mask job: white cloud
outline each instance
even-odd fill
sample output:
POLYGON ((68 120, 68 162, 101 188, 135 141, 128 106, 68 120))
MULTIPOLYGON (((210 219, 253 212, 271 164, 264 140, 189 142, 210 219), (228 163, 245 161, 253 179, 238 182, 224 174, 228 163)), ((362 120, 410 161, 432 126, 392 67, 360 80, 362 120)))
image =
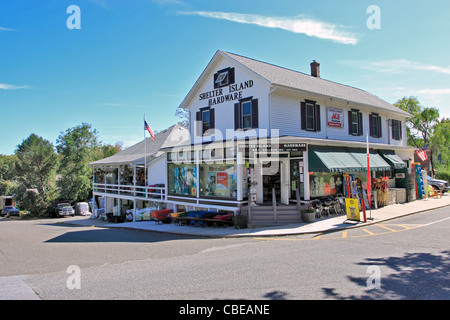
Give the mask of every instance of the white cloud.
POLYGON ((0 26, 0 31, 17 31, 17 30, 9 28, 1 27, 0 26))
POLYGON ((251 24, 269 28, 276 28, 300 34, 304 34, 311 37, 316 37, 322 39, 331 40, 338 43, 349 44, 356 44, 358 40, 355 35, 345 31, 346 27, 318 21, 302 17, 270 17, 253 14, 249 14, 221 12, 194 11, 192 12, 179 12, 179 14, 189 15, 193 15, 236 22, 238 23, 251 24))
POLYGON ((409 71, 431 71, 444 74, 450 74, 450 66, 445 67, 422 63, 420 62, 403 59, 390 59, 392 60, 374 61, 352 60, 348 60, 342 61, 345 65, 349 65, 368 70, 373 71, 385 73, 401 73, 409 71))
POLYGON ((179 0, 150 0, 153 2, 159 5, 174 4, 183 4, 183 2, 179 0))
POLYGON ((28 85, 18 86, 9 84, 1 83, 0 84, 0 90, 14 90, 18 89, 29 88, 29 86, 28 85))
POLYGON ((142 107, 142 105, 138 105, 125 103, 101 103, 100 105, 104 106, 113 107, 142 107))
POLYGON ((450 88, 446 88, 440 89, 432 88, 434 89, 421 89, 417 91, 418 94, 427 95, 450 95, 450 88))

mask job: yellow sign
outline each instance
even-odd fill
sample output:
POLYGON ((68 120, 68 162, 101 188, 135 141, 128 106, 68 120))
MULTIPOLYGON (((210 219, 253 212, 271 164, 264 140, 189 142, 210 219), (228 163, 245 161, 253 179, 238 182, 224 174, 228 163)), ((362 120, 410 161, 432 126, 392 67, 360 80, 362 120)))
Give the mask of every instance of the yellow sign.
POLYGON ((359 204, 358 199, 348 198, 345 199, 347 217, 349 220, 353 220, 360 221, 360 219, 359 204))

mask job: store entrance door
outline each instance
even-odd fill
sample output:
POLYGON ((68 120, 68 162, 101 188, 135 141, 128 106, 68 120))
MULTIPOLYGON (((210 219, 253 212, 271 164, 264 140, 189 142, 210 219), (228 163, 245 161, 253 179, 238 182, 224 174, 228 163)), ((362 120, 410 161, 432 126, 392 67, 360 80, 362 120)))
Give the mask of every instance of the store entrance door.
POLYGON ((280 163, 281 166, 280 171, 280 197, 280 201, 282 204, 289 205, 290 187, 290 170, 289 159, 283 159, 280 163))
POLYGON ((273 194, 275 193, 276 202, 288 205, 290 196, 290 166, 289 155, 280 153, 276 159, 268 158, 260 158, 258 162, 261 169, 261 184, 260 193, 262 201, 260 202, 268 205, 273 203, 273 194))
POLYGON ((275 192, 276 201, 279 202, 280 200, 281 192, 280 194, 281 178, 280 171, 277 165, 272 167, 270 163, 268 164, 262 164, 262 185, 263 183, 262 193, 263 203, 268 205, 273 203, 273 192, 275 192))

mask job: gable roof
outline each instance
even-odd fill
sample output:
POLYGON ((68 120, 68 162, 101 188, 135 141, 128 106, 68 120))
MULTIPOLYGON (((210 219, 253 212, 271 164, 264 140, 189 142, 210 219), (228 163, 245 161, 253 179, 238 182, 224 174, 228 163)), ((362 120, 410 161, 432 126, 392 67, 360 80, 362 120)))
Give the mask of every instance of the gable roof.
POLYGON ((211 68, 218 56, 221 56, 234 61, 257 75, 268 82, 273 86, 280 86, 305 91, 325 96, 344 100, 350 102, 361 104, 397 113, 404 116, 410 116, 410 114, 372 94, 364 90, 315 77, 307 74, 253 59, 232 53, 218 50, 202 74, 181 105, 183 107, 191 93, 195 90, 198 82, 202 82, 202 78, 206 75, 208 69, 211 68))
POLYGON ((160 149, 169 147, 180 146, 189 141, 188 129, 178 124, 176 124, 154 135, 155 141, 150 138, 146 138, 146 142, 144 140, 112 156, 88 164, 92 166, 119 164, 129 164, 140 160, 142 161, 145 157, 148 163, 165 153, 160 149), (145 150, 147 151, 145 155, 145 150))

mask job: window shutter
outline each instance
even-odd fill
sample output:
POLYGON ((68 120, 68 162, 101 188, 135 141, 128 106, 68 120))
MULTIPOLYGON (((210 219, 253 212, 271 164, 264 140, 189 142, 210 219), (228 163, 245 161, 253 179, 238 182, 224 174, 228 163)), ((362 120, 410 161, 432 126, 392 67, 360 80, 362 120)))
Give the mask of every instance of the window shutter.
POLYGON ((358 116, 359 120, 358 125, 358 134, 359 136, 363 135, 363 117, 361 112, 358 112, 358 116))
POLYGON ((211 109, 209 110, 210 112, 210 129, 214 129, 215 127, 215 109, 211 109))
POLYGON ((371 114, 369 114, 369 132, 370 136, 373 136, 373 115, 371 114))
POLYGON ((320 105, 315 105, 315 131, 321 131, 321 124, 320 109, 320 105))
POLYGON ((198 136, 202 136, 202 115, 201 111, 197 111, 199 112, 196 112, 196 135, 198 136))
POLYGON ((382 120, 381 116, 378 116, 377 119, 377 121, 379 129, 378 138, 381 138, 382 136, 382 123, 381 118, 382 120))
POLYGON ((258 118, 258 99, 254 99, 253 101, 252 99, 252 128, 254 129, 258 128, 259 121, 258 118))
POLYGON ((240 103, 236 103, 234 106, 234 114, 235 126, 235 130, 241 129, 240 112, 240 103))
POLYGON ((215 73, 213 77, 213 82, 215 90, 217 87, 218 89, 218 83, 217 85, 216 81, 218 77, 219 73, 215 73))
POLYGON ((398 129, 399 139, 397 140, 402 140, 402 122, 400 121, 396 122, 398 123, 398 129))
POLYGON ((235 81, 235 68, 231 68, 228 73, 229 83, 229 84, 233 84, 235 81))
POLYGON ((348 111, 348 131, 349 135, 352 135, 353 134, 352 129, 352 111, 348 111))
POLYGON ((302 130, 306 130, 306 104, 305 102, 301 102, 301 128, 302 130))
POLYGON ((397 121, 392 119, 389 121, 391 121, 391 125, 392 131, 391 129, 392 137, 395 140, 399 140, 398 138, 397 125, 397 121))

